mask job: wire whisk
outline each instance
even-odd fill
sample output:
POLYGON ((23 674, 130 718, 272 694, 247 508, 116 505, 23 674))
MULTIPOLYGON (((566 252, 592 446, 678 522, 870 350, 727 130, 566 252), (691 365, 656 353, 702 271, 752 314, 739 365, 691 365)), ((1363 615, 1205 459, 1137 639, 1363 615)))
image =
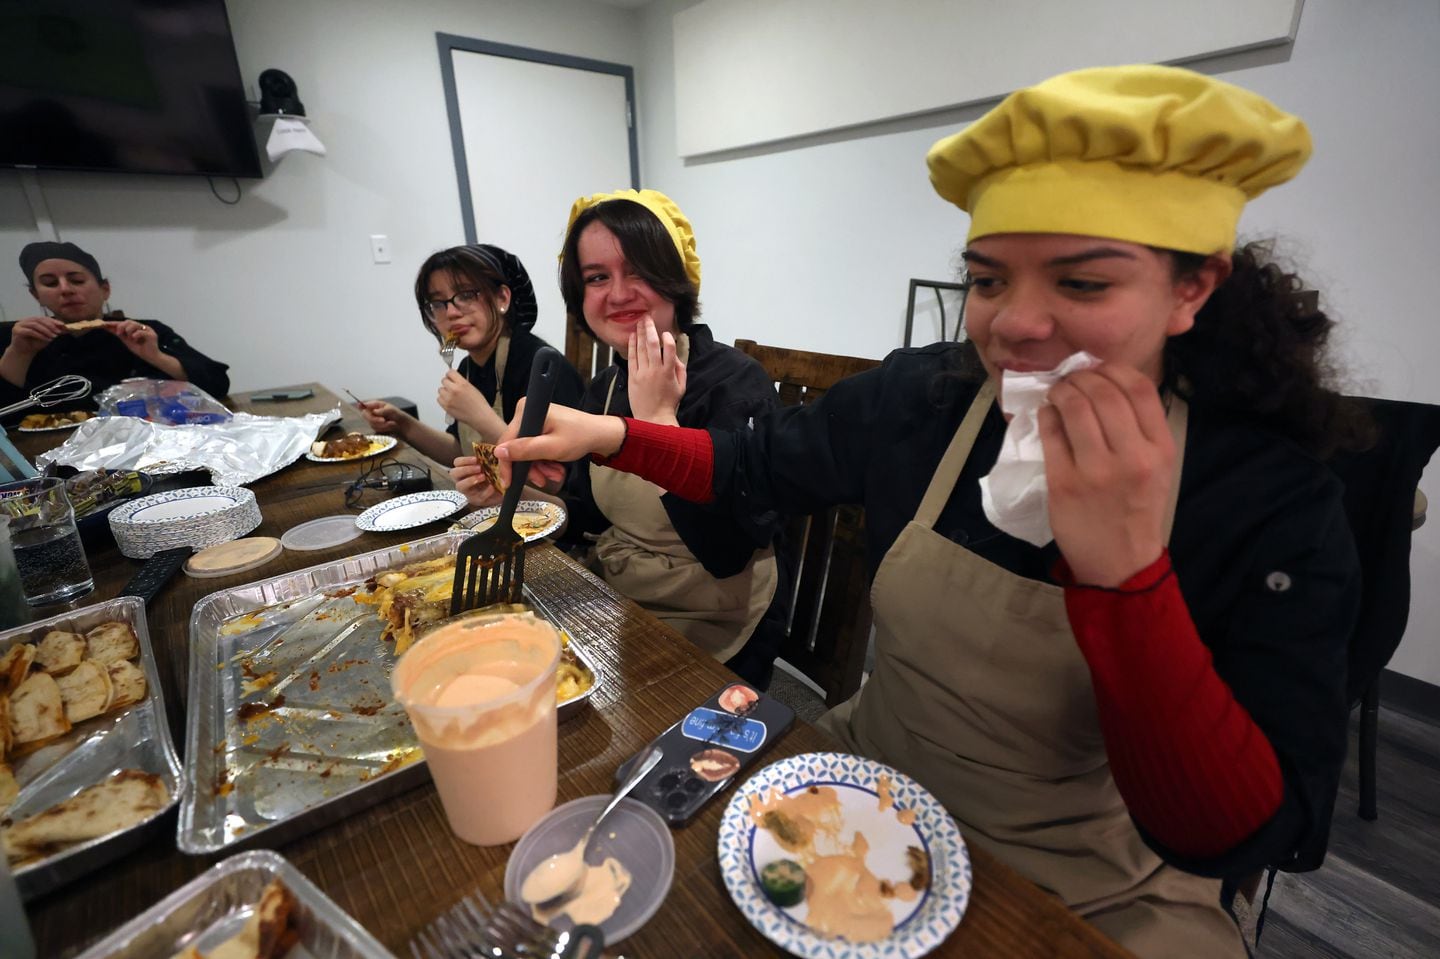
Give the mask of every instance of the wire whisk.
POLYGON ((62 376, 47 383, 35 387, 27 398, 0 409, 0 418, 34 406, 46 408, 71 400, 77 399, 87 396, 91 390, 91 382, 87 378, 73 374, 62 376))
POLYGON ((479 956, 498 959, 599 959, 603 948, 603 935, 594 926, 581 926, 568 933, 558 932, 540 924, 519 906, 507 901, 492 906, 478 890, 458 902, 419 933, 409 946, 414 959, 472 959, 479 956))

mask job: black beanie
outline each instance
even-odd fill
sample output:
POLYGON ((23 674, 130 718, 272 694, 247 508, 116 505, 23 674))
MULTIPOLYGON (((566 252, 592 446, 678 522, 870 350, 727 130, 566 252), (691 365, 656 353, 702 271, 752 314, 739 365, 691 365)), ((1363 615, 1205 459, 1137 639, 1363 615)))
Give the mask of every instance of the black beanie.
POLYGON ((19 257, 19 263, 30 285, 34 286, 34 274, 41 262, 50 259, 63 259, 77 263, 89 270, 99 282, 104 280, 97 259, 72 243, 43 241, 28 244, 22 250, 19 257))

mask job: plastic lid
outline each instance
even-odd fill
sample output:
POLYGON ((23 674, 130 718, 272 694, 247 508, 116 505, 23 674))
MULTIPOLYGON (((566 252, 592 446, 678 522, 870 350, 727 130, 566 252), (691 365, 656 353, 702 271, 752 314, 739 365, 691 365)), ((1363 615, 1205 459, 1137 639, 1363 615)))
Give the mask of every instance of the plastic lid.
MULTIPOLYGON (((614 857, 631 875, 632 881, 613 915, 599 924, 608 947, 636 932, 658 911, 672 885, 674 866, 674 843, 669 830, 658 814, 637 800, 624 799, 604 821, 589 845, 586 862, 593 865, 614 857)), ((507 863, 504 885, 505 897, 528 911, 520 895, 521 886, 531 870, 547 857, 573 849, 612 796, 599 795, 580 798, 560 806, 536 823, 518 842, 507 863)), ((568 932, 575 924, 564 913, 549 924, 554 928, 568 932)))
POLYGON ((353 515, 340 514, 315 519, 292 528, 282 535, 280 542, 288 550, 297 551, 320 550, 343 544, 363 535, 353 515))
POLYGON ((267 563, 282 552, 281 542, 273 537, 251 537, 235 540, 204 549, 192 556, 183 567, 186 574, 194 578, 211 578, 231 575, 256 568, 267 563))

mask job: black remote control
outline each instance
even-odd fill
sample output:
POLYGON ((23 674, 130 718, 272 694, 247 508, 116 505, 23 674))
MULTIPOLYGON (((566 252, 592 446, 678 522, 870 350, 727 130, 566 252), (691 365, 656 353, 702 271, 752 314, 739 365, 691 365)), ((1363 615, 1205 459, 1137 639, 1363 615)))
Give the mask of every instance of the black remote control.
POLYGON ((122 597, 131 596, 142 598, 147 605, 154 597, 184 564, 192 554, 190 547, 179 547, 156 553, 144 563, 118 595, 122 597))

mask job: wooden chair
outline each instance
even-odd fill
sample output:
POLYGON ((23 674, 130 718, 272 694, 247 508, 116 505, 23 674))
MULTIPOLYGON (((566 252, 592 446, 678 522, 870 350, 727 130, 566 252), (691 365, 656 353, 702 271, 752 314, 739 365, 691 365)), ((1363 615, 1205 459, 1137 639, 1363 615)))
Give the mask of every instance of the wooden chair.
POLYGON ((593 379, 613 362, 613 354, 611 348, 597 339, 578 324, 567 319, 566 328, 565 357, 578 372, 584 388, 588 388, 593 379))
MULTIPOLYGON (((864 511, 857 505, 845 505, 807 516, 790 517, 783 546, 792 560, 793 577, 791 615, 779 655, 823 688, 828 707, 840 704, 860 689, 872 620, 864 555, 864 511)), ((878 360, 785 349, 737 339, 735 347, 758 361, 775 382, 783 405, 807 405, 816 401, 839 380, 880 365, 878 360)))

